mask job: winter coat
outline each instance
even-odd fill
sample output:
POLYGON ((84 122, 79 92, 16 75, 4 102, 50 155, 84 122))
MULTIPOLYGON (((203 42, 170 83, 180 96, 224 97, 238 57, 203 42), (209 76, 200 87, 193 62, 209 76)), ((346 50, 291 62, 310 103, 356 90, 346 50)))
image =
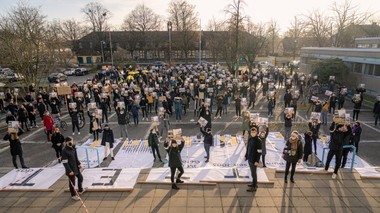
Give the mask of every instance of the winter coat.
POLYGON ((333 150, 338 151, 343 149, 343 146, 345 142, 350 136, 347 132, 340 132, 339 130, 335 130, 331 135, 331 138, 329 146, 330 150, 333 150))
POLYGON ((246 159, 251 163, 259 162, 260 161, 260 157, 262 153, 262 144, 261 139, 257 136, 253 137, 250 137, 248 140, 247 144, 247 148, 245 156, 246 159))
POLYGON ((373 113, 376 114, 380 114, 380 101, 378 101, 374 104, 373 113))
POLYGON ((200 128, 200 130, 204 137, 204 144, 207 144, 213 146, 213 135, 208 133, 209 132, 207 132, 202 128, 200 128))
POLYGON ((243 119, 241 127, 241 131, 248 131, 250 128, 250 117, 246 116, 244 116, 243 119))
POLYGON ((159 144, 158 134, 157 133, 153 133, 151 132, 148 137, 148 146, 150 147, 154 146, 158 146, 159 144))
POLYGON ((22 122, 26 122, 28 118, 28 114, 26 109, 23 109, 21 108, 19 109, 17 115, 18 113, 18 121, 22 122))
POLYGON ((110 129, 106 130, 108 129, 104 129, 103 132, 101 144, 103 146, 105 146, 107 141, 108 142, 110 143, 110 148, 113 148, 114 138, 113 131, 110 129))
POLYGON ((182 141, 180 145, 179 145, 175 148, 171 146, 170 147, 168 142, 166 142, 165 141, 164 146, 167 152, 168 152, 169 162, 169 167, 181 167, 182 165, 181 151, 183 150, 185 143, 185 141, 182 141))
POLYGON ((65 146, 62 151, 62 162, 65 168, 65 174, 68 175, 72 172, 76 175, 80 173, 79 166, 81 164, 78 158, 75 146, 71 147, 67 146, 65 146))
POLYGON ((300 159, 302 159, 303 153, 303 145, 300 139, 297 139, 297 150, 292 151, 291 148, 291 146, 290 139, 286 142, 283 153, 284 155, 284 159, 286 162, 295 163, 300 159))
MULTIPOLYGON (((10 144, 10 152, 12 156, 17 155, 22 155, 23 152, 21 143, 19 138, 17 139, 11 139, 11 134, 7 133, 4 137, 3 139, 5 140, 9 140, 10 144)), ((19 136, 23 134, 23 132, 20 128, 19 131, 17 134, 19 136)))
POLYGON ((362 130, 361 126, 354 126, 352 129, 352 144, 356 144, 360 142, 360 138, 361 136, 362 130))
POLYGON ((315 125, 313 125, 310 121, 308 125, 309 126, 309 130, 314 134, 312 135, 313 139, 319 138, 318 137, 319 133, 320 125, 319 123, 315 125))
POLYGON ((123 125, 127 124, 127 120, 126 118, 127 114, 127 110, 125 109, 117 109, 116 111, 118 119, 118 123, 119 125, 123 125))
POLYGON ((47 130, 49 131, 53 129, 54 127, 54 122, 51 116, 44 116, 43 119, 43 123, 46 129, 47 130))
POLYGON ((308 155, 312 154, 312 136, 309 135, 305 133, 304 138, 305 142, 304 149, 304 155, 308 155))
POLYGON ((267 152, 266 147, 266 140, 269 133, 269 128, 266 128, 266 133, 264 137, 259 136, 260 140, 261 138, 262 146, 262 155, 266 155, 267 152))
POLYGON ((63 144, 65 140, 63 135, 59 132, 60 133, 56 133, 54 132, 51 139, 53 149, 54 148, 58 148, 62 149, 63 148, 63 144), (60 144, 59 146, 57 145, 60 144))

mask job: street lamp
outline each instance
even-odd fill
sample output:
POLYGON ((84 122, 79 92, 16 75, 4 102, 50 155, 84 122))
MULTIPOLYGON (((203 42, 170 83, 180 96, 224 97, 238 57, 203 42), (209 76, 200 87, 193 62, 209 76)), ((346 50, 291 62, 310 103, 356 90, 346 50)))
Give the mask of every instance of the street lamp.
POLYGON ((172 26, 172 22, 170 21, 167 22, 167 26, 169 37, 169 63, 171 66, 171 48, 172 50, 171 44, 172 46, 171 41, 171 36, 172 26))

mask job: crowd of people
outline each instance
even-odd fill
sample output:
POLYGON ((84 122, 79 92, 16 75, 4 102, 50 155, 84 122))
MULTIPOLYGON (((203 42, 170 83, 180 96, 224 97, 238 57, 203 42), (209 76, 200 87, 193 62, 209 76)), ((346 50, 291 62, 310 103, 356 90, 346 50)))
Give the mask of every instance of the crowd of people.
MULTIPOLYGON (((18 93, 9 89, 5 92, 0 104, 2 109, 7 111, 6 122, 18 121, 20 130, 16 133, 9 133, 3 138, 10 141, 13 164, 17 169, 16 156, 20 156, 21 166, 25 167, 19 137, 25 129, 29 131, 33 128, 37 128, 37 117, 41 119, 47 137, 55 151, 58 162, 66 162, 65 156, 62 152, 66 140, 59 129, 64 128, 62 115, 66 108, 71 120, 73 135, 80 135, 88 115, 89 126, 88 133, 92 134, 94 141, 101 139, 98 134, 102 134, 101 145, 105 146, 105 160, 109 151, 114 161, 113 148, 115 135, 108 125, 109 115, 114 109, 122 138, 128 138, 127 125, 133 122, 136 127, 141 121, 149 121, 153 117, 158 116, 158 124, 149 131, 148 143, 152 150, 155 159, 162 160, 158 147, 163 137, 169 154, 169 163, 172 173, 173 189, 178 189, 173 178, 176 169, 183 173, 180 155, 183 145, 167 137, 171 127, 170 120, 182 121, 183 116, 192 110, 194 121, 201 119, 206 120, 205 125, 199 125, 204 138, 206 155, 206 164, 210 159, 210 148, 213 144, 212 121, 220 118, 228 112, 228 106, 234 105, 236 119, 242 118, 242 134, 248 133, 247 152, 246 156, 254 178, 261 159, 262 164, 265 168, 266 138, 269 132, 268 123, 263 123, 252 118, 258 98, 262 96, 268 111, 267 116, 270 119, 275 116, 275 111, 280 111, 284 121, 284 134, 285 148, 283 152, 286 163, 285 183, 291 166, 290 181, 294 182, 295 165, 302 161, 306 162, 312 153, 317 154, 317 139, 319 138, 321 125, 328 125, 327 114, 334 115, 330 130, 329 152, 326 165, 326 171, 334 154, 337 162, 333 175, 335 179, 339 168, 345 166, 348 152, 343 146, 353 144, 358 152, 361 130, 359 116, 363 101, 364 87, 357 88, 352 100, 354 107, 352 115, 353 124, 349 122, 350 118, 339 113, 344 107, 348 92, 346 87, 338 84, 333 76, 326 85, 321 85, 317 76, 308 75, 292 70, 274 68, 266 69, 256 69, 251 72, 238 71, 235 73, 224 70, 218 66, 183 65, 176 67, 149 67, 135 70, 130 68, 103 70, 81 84, 59 85, 37 91, 34 84, 29 85, 26 96, 22 98, 21 104, 17 104, 18 93), (300 103, 309 104, 307 114, 310 118, 307 132, 301 133, 292 128, 292 122, 297 118, 297 108, 300 103), (283 104, 278 104, 280 90, 284 90, 283 104), (60 87, 70 88, 64 93, 60 87), (329 91, 323 94, 324 89, 329 91)), ((376 126, 380 116, 380 101, 376 101, 374 109, 376 126)), ((254 179, 248 191, 254 191, 257 187, 257 178, 254 179)), ((178 175, 176 183, 183 182, 178 175)))

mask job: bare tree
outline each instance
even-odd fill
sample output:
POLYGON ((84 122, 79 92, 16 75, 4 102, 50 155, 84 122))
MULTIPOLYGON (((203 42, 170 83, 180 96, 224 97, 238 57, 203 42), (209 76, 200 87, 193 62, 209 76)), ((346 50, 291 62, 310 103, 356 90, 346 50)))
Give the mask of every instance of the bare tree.
POLYGON ((104 7, 101 3, 95 2, 90 2, 83 8, 81 10, 85 15, 86 20, 90 22, 92 27, 92 31, 94 32, 98 31, 99 32, 105 31, 107 26, 107 21, 111 16, 110 11, 104 7))
POLYGON ((232 31, 234 32, 234 42, 233 53, 235 56, 235 63, 239 64, 239 34, 241 30, 242 32, 243 23, 247 18, 248 17, 244 15, 244 6, 247 4, 242 0, 233 0, 233 2, 227 6, 226 10, 225 8, 225 13, 229 16, 228 21, 232 31))
POLYGON ((130 12, 124 19, 124 21, 122 27, 124 30, 133 31, 138 31, 142 32, 151 31, 157 31, 161 29, 162 25, 161 17, 157 14, 155 14, 153 10, 150 8, 145 6, 145 4, 140 4, 135 7, 135 9, 130 12))
POLYGON ((255 63, 256 58, 261 51, 268 46, 268 39, 267 35, 268 31, 265 26, 264 24, 255 24, 249 21, 247 25, 247 32, 242 34, 242 39, 244 44, 241 49, 242 54, 246 60, 249 71, 252 71, 253 68, 255 63))
POLYGON ((195 11, 195 5, 191 5, 185 0, 172 0, 169 5, 169 9, 170 19, 173 24, 173 31, 177 31, 178 39, 180 40, 174 42, 179 49, 181 50, 185 57, 186 64, 188 60, 189 51, 195 48, 196 40, 198 36, 196 31, 199 27, 198 22, 199 20, 198 15, 195 11))
POLYGON ((360 12, 357 5, 356 6, 352 5, 352 4, 351 0, 346 0, 343 5, 338 5, 335 1, 331 7, 332 12, 334 13, 333 18, 333 26, 334 34, 333 45, 337 47, 339 47, 344 46, 343 41, 346 36, 345 33, 346 29, 351 25, 355 25, 362 24, 369 20, 369 19, 374 15, 368 12, 360 12))
POLYGON ((269 23, 268 34, 269 34, 269 38, 271 41, 271 54, 274 55, 275 55, 276 49, 276 39, 280 38, 279 37, 279 33, 280 29, 278 26, 277 22, 273 20, 272 19, 269 23))
POLYGON ((305 25, 304 21, 295 16, 293 22, 291 22, 291 26, 285 34, 285 36, 284 40, 288 41, 287 48, 285 46, 284 49, 290 49, 290 50, 294 60, 297 55, 298 55, 299 51, 302 46, 302 43, 301 38, 305 38, 305 29, 304 25, 305 25))
POLYGON ((0 32, 1 53, 7 60, 10 65, 14 68, 15 72, 21 75, 24 85, 28 85, 35 82, 38 85, 46 80, 47 73, 54 65, 56 58, 56 52, 49 48, 51 47, 47 41, 48 35, 46 28, 45 16, 41 14, 40 9, 21 2, 15 7, 10 9, 8 13, 5 16, 1 17, 0 24, 0 32))
POLYGON ((332 35, 332 18, 326 15, 322 12, 318 10, 314 10, 308 15, 303 16, 306 18, 305 23, 306 30, 311 37, 316 40, 317 43, 319 47, 322 47, 329 46, 330 39, 332 35))

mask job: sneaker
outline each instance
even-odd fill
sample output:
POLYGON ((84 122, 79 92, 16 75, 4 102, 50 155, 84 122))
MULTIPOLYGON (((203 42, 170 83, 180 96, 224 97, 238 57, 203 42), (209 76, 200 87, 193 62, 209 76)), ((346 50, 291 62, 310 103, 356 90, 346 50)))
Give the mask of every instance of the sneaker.
POLYGON ((82 191, 77 192, 81 195, 87 191, 83 188, 82 191))
POLYGON ((78 135, 80 135, 80 132, 78 132, 78 135))
POLYGON ((105 157, 104 156, 103 161, 107 159, 107 157, 105 157))
POLYGON ((115 160, 115 158, 113 157, 110 158, 113 160, 115 160))
POLYGON ((205 163, 208 163, 209 161, 210 160, 206 160, 205 163))
POLYGON ((337 174, 333 173, 332 175, 332 179, 336 179, 337 178, 337 174))
POLYGON ((73 131, 72 135, 74 136, 75 134, 73 131))
POLYGON ((71 198, 76 201, 79 201, 81 199, 76 195, 74 196, 71 197, 71 198))

